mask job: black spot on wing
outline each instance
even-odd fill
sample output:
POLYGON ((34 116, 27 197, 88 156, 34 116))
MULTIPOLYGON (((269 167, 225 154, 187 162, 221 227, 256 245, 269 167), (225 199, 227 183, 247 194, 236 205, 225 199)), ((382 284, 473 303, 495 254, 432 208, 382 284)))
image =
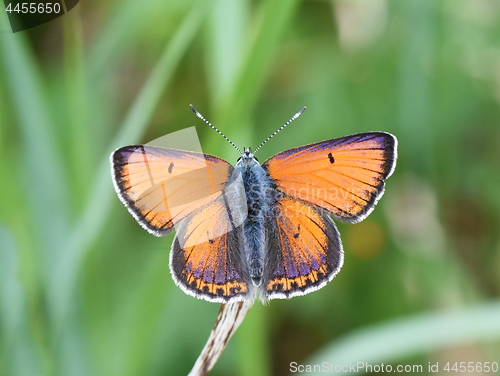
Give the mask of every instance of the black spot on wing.
POLYGON ((300 224, 298 224, 298 226, 297 233, 296 233, 293 235, 296 240, 299 236, 300 232, 300 224))
POLYGON ((334 157, 333 157, 332 153, 329 153, 328 156, 330 163, 332 163, 332 165, 335 161, 334 157))

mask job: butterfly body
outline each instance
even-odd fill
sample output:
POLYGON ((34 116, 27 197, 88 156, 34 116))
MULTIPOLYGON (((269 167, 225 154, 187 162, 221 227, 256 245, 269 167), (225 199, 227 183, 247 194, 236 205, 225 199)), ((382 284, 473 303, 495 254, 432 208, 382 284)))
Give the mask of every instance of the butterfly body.
POLYGON ((244 153, 235 166, 241 169, 242 178, 246 197, 248 215, 243 225, 243 242, 248 268, 254 286, 260 286, 264 267, 264 262, 268 249, 268 236, 266 230, 272 210, 276 203, 275 191, 275 187, 266 171, 260 165, 249 149, 245 149, 244 153))
POLYGON ((287 150, 272 157, 260 165, 250 149, 245 149, 235 166, 217 157, 205 154, 146 145, 133 145, 120 148, 111 155, 113 182, 119 197, 138 222, 155 236, 163 236, 175 228, 176 232, 170 255, 170 267, 175 283, 188 294, 208 301, 224 303, 260 298, 263 302, 277 298, 289 298, 309 293, 322 287, 337 274, 343 264, 343 252, 340 236, 330 216, 343 221, 354 223, 361 221, 370 213, 384 191, 384 182, 392 173, 395 167, 397 140, 393 135, 382 132, 370 132, 323 141, 287 150))

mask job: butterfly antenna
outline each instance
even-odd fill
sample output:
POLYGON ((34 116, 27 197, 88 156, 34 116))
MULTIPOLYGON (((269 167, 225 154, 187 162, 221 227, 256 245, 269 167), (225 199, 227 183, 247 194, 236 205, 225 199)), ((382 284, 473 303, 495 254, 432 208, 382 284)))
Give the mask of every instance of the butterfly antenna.
POLYGON ((277 130, 272 134, 257 147, 253 153, 255 154, 262 146, 279 132, 292 122, 294 120, 298 118, 306 109, 306 107, 304 106, 283 125, 277 130))
POLYGON ((196 116, 202 120, 213 129, 218 133, 227 141, 242 155, 243 155, 243 152, 227 137, 219 130, 208 121, 196 110, 192 104, 189 105, 191 109, 195 114, 196 116))

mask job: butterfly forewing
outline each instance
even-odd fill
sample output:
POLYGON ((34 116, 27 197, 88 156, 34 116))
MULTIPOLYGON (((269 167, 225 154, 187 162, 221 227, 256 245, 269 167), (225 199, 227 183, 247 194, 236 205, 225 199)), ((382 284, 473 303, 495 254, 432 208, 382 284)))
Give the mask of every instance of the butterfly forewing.
POLYGON ((114 152, 112 156, 112 162, 115 187, 120 198, 138 221, 149 231, 158 236, 164 235, 177 223, 191 213, 212 202, 220 199, 223 191, 227 187, 228 181, 234 171, 234 167, 222 159, 213 156, 200 153, 143 145, 134 145, 121 148, 114 152))
POLYGON ((397 142, 395 137, 390 134, 381 132, 372 132, 353 135, 294 148, 275 155, 262 165, 268 172, 279 190, 289 196, 294 197, 327 210, 334 214, 337 218, 351 222, 359 222, 369 214, 384 191, 384 180, 390 176, 394 168, 396 157, 397 142))

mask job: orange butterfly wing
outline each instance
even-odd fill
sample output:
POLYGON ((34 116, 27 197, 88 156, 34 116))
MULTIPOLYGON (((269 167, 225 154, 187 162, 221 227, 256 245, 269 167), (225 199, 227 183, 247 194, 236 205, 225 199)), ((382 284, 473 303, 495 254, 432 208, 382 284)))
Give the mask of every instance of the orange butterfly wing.
POLYGON ((199 208, 217 199, 225 188, 234 169, 229 163, 217 157, 200 153, 143 145, 133 145, 120 148, 112 154, 111 159, 113 179, 116 192, 129 211, 143 227, 156 236, 162 236, 169 232, 176 223, 199 208))
POLYGON ((303 295, 322 287, 336 275, 342 266, 343 260, 342 246, 339 234, 333 222, 326 213, 299 200, 286 196, 278 201, 275 214, 268 225, 274 230, 269 232, 269 251, 267 257, 262 290, 263 300, 279 298, 290 298, 294 296, 303 295))
POLYGON ((178 227, 178 233, 172 245, 172 250, 170 256, 170 267, 176 283, 187 294, 213 302, 225 303, 242 300, 254 294, 253 284, 245 282, 250 280, 244 259, 241 253, 241 227, 227 228, 223 235, 201 242, 197 240, 203 232, 212 230, 216 226, 227 227, 226 207, 216 202, 204 208, 202 212, 195 213, 182 221, 182 225, 178 227), (182 245, 182 241, 193 245, 182 245))
POLYGON ((245 270, 238 246, 241 234, 241 226, 247 215, 246 197, 240 172, 227 162, 211 155, 145 145, 134 145, 121 148, 112 153, 111 159, 115 188, 121 200, 140 224, 154 235, 161 236, 171 231, 174 226, 177 232, 170 256, 170 266, 176 283, 188 294, 211 301, 223 303, 234 300, 243 300, 252 290, 245 281, 249 280, 245 270))
POLYGON ((327 210, 332 213, 339 219, 354 223, 361 221, 371 212, 384 191, 384 182, 392 173, 395 166, 397 151, 397 140, 392 134, 380 132, 372 132, 348 136, 294 148, 280 153, 267 160, 262 166, 267 171, 279 190, 287 195, 304 201, 327 210))

